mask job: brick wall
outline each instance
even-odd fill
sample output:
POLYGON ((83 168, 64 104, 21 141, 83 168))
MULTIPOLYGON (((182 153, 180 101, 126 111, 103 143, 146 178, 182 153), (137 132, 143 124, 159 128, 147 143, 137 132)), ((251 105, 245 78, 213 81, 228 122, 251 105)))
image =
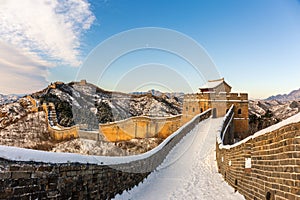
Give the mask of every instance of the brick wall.
POLYGON ((78 136, 79 138, 91 140, 98 141, 101 139, 102 139, 102 137, 99 133, 98 131, 89 131, 79 130, 78 132, 78 136))
POLYGON ((99 132, 103 134, 107 140, 112 142, 125 140, 129 140, 133 138, 141 138, 158 137, 163 139, 167 137, 177 130, 181 125, 181 115, 177 115, 177 116, 161 118, 155 118, 143 116, 132 117, 124 120, 105 124, 99 124, 99 132))
MULTIPOLYGON (((207 118, 211 115, 211 110, 194 118, 193 120, 166 139, 163 143, 154 149, 144 158, 137 156, 138 159, 128 162, 124 162, 120 164, 110 165, 74 163, 75 162, 63 163, 46 163, 29 161, 15 161, 3 159, 0 153, 0 199, 64 199, 110 199, 125 190, 128 190, 137 185, 153 171, 157 166, 161 164, 171 149, 191 130, 201 121, 207 118)), ((40 157, 41 152, 37 152, 40 157)))
MULTIPOLYGON (((118 141, 129 140, 135 138, 141 138, 158 137, 163 139, 167 137, 177 130, 182 124, 181 119, 181 115, 176 115, 178 116, 157 118, 142 116, 132 117, 127 119, 115 122, 104 124, 99 124, 99 134, 104 135, 107 140, 113 142, 118 141)), ((76 125, 71 127, 63 127, 56 123, 57 128, 50 126, 48 117, 47 118, 48 128, 50 135, 53 139, 58 141, 70 139, 79 137, 79 126, 76 125)), ((49 107, 55 108, 53 103, 49 103, 49 105, 45 104, 42 105, 42 108, 46 114, 48 116, 48 112, 49 107)))
POLYGON ((48 112, 49 106, 54 108, 55 107, 53 103, 49 103, 49 105, 48 106, 45 102, 42 106, 42 110, 45 112, 46 122, 48 127, 48 131, 52 139, 59 141, 71 139, 75 138, 79 138, 78 137, 79 126, 77 125, 70 127, 65 127, 61 126, 58 124, 56 124, 57 129, 53 127, 49 124, 49 120, 48 118, 49 114, 48 112))
POLYGON ((63 127, 58 125, 56 126, 60 129, 59 130, 52 127, 48 124, 48 130, 51 137, 53 139, 57 141, 67 140, 69 139, 78 138, 79 125, 78 127, 77 125, 70 127, 63 127))
POLYGON ((296 123, 287 125, 276 130, 259 136, 247 138, 245 142, 239 145, 229 146, 223 146, 220 141, 216 143, 217 160, 219 171, 227 182, 238 191, 245 196, 246 199, 273 199, 277 200, 286 199, 293 200, 300 199, 300 123, 296 123))

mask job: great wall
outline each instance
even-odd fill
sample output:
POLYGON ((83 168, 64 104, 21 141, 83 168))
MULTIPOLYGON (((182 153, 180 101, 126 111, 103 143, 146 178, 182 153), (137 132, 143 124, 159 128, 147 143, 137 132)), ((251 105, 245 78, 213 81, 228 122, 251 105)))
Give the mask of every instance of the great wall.
MULTIPOLYGON (((173 116, 167 117, 160 117, 138 116, 128 118, 124 120, 107 123, 103 124, 99 124, 99 128, 98 133, 100 136, 95 136, 91 137, 83 133, 89 131, 79 130, 85 125, 77 125, 70 127, 65 127, 61 126, 58 122, 57 117, 55 106, 52 102, 43 103, 42 105, 38 105, 37 100, 30 96, 25 96, 31 103, 31 112, 37 112, 41 111, 45 112, 46 120, 48 126, 48 130, 51 138, 58 141, 67 140, 80 137, 92 138, 96 140, 101 137, 103 135, 106 140, 110 142, 129 140, 135 138, 148 138, 153 137, 165 139, 166 138, 180 127, 183 123, 182 119, 182 115, 173 116)), ((41 93, 51 89, 55 89, 56 85, 63 84, 60 82, 56 82, 41 92, 41 93)), ((88 83, 84 80, 81 80, 78 84, 81 86, 84 86, 88 83)), ((90 131, 90 133, 95 135, 95 131, 90 131)), ((115 92, 122 95, 124 94, 115 92)))
POLYGON ((143 138, 156 137, 165 139, 174 132, 182 125, 181 120, 181 115, 170 117, 152 117, 142 116, 132 117, 125 120, 104 124, 99 124, 99 132, 103 134, 107 140, 112 142, 125 140, 129 140, 135 138, 143 138))
MULTIPOLYGON (((270 131, 250 136, 247 134, 248 126, 248 94, 230 93, 231 88, 224 80, 224 78, 210 83, 213 87, 209 85, 200 88, 201 92, 197 94, 191 94, 185 95, 182 115, 166 118, 151 118, 143 116, 130 118, 122 121, 105 124, 99 124, 99 132, 92 138, 97 139, 98 134, 103 134, 108 141, 128 140, 133 138, 156 137, 166 138, 161 144, 149 152, 128 158, 122 157, 113 160, 103 157, 96 158, 78 155, 71 156, 63 154, 43 153, 30 150, 25 150, 30 156, 13 159, 2 156, 0 160, 0 199, 15 198, 30 199, 34 198, 43 199, 49 198, 56 199, 109 199, 120 193, 137 185, 145 179, 162 162, 173 147, 201 121, 210 117, 223 117, 223 123, 216 140, 216 158, 218 169, 225 181, 248 200, 257 199, 286 199, 293 200, 300 199, 300 122, 287 124, 270 131), (47 158, 31 160, 42 157, 58 157, 53 160, 47 158)), ((55 112, 52 104, 44 104, 39 107, 32 98, 28 97, 32 102, 32 112, 43 111, 47 113, 49 131, 53 139, 60 140, 79 137, 80 131, 78 126, 68 128, 60 126, 51 116, 55 112)), ((12 147, 11 152, 20 152, 24 150, 12 147)))
MULTIPOLYGON (((113 122, 104 124, 99 124, 99 134, 103 135, 107 141, 113 142, 133 139, 134 138, 146 138, 155 137, 164 139, 177 130, 182 124, 181 115, 170 117, 157 117, 139 116, 133 117, 120 121, 113 122)), ((81 128, 77 125, 70 127, 64 127, 58 124, 56 117, 55 107, 53 103, 44 103, 41 107, 37 107, 35 100, 30 97, 26 97, 32 101, 32 112, 37 112, 41 110, 45 111, 46 121, 48 125, 48 130, 52 139, 59 141, 66 140, 79 137, 85 135, 79 133, 81 128)), ((92 138, 98 138, 96 135, 92 138)))
POLYGON ((216 155, 219 172, 228 183, 248 199, 284 200, 282 199, 295 200, 300 199, 300 122, 287 124, 274 130, 268 131, 265 133, 259 133, 248 137, 236 144, 232 145, 224 145, 224 138, 228 138, 229 132, 226 128, 229 123, 230 125, 231 114, 228 114, 224 119, 224 123, 216 144, 216 155))
MULTIPOLYGON (((138 116, 119 121, 103 124, 99 124, 99 134, 104 135, 107 140, 112 142, 132 139, 137 138, 158 137, 164 139, 190 120, 196 115, 210 108, 216 108, 217 112, 215 116, 219 117, 224 116, 230 107, 234 104, 235 112, 233 123, 234 129, 234 134, 233 138, 240 140, 248 136, 248 94, 244 93, 231 93, 231 87, 222 79, 211 81, 209 81, 207 85, 201 88, 200 87, 201 93, 193 94, 186 94, 184 97, 182 115, 167 117, 158 117, 138 116), (213 91, 209 90, 213 87, 213 91)), ((29 99, 32 103, 32 110, 35 112, 42 109, 46 113, 49 133, 54 140, 62 140, 74 138, 79 138, 79 126, 77 125, 70 127, 62 127, 57 123, 55 107, 53 103, 44 104, 38 108, 36 101, 32 97, 28 96, 29 99)), ((83 86, 88 83, 85 80, 82 80, 78 83, 83 86)), ((50 88, 55 88, 55 84, 51 84, 50 88)))
MULTIPOLYGON (((153 171, 163 161, 170 150, 190 131, 201 121, 207 118, 211 115, 211 110, 209 110, 197 116, 183 127, 181 127, 154 149, 142 156, 138 155, 129 158, 123 157, 118 157, 118 162, 109 158, 76 155, 75 159, 71 160, 72 156, 64 154, 60 154, 47 152, 43 153, 37 151, 29 150, 25 152, 26 156, 19 161, 0 158, 1 173, 0 171, 1 186, 0 199, 17 198, 30 199, 44 199, 48 198, 55 199, 108 199, 112 198, 117 194, 129 189, 137 185, 153 171), (40 158, 41 162, 31 161, 30 156, 37 160, 40 158), (47 161, 47 157, 55 157, 55 159, 47 161), (105 161, 111 162, 107 165, 105 161)), ((7 150, 24 155, 24 150, 11 147, 7 150)))

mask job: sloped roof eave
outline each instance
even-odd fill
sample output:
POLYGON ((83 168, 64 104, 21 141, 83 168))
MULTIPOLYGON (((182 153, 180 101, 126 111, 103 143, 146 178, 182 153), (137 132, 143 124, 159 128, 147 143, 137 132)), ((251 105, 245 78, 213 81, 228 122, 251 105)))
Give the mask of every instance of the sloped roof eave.
POLYGON ((198 89, 203 90, 208 89, 213 89, 217 87, 223 83, 226 84, 230 89, 232 88, 228 83, 227 84, 225 80, 221 79, 222 80, 213 81, 209 81, 198 89))

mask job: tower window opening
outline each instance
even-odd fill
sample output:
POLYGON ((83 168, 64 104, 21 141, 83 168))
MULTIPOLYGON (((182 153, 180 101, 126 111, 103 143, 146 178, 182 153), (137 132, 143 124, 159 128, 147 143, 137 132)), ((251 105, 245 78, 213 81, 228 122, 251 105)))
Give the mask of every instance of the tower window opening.
POLYGON ((238 109, 238 114, 242 114, 242 110, 240 109, 238 109))

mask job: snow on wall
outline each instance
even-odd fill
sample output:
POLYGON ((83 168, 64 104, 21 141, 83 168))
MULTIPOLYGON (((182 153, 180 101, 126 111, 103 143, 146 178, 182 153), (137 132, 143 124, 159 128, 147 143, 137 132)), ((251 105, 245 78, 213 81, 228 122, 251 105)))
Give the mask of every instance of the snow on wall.
POLYGON ((84 155, 69 153, 59 153, 42 151, 29 149, 25 149, 16 147, 4 146, 0 146, 0 157, 8 160, 21 161, 30 161, 50 163, 68 163, 72 162, 81 163, 86 163, 102 165, 109 165, 127 163, 143 159, 150 157, 158 152, 176 136, 180 134, 184 129, 190 126, 202 116, 207 115, 212 110, 208 110, 196 116, 188 123, 181 127, 167 138, 159 145, 155 148, 145 153, 138 155, 118 157, 98 156, 84 155))
MULTIPOLYGON (((257 137, 273 131, 278 129, 289 124, 300 122, 300 113, 297 114, 289 118, 271 126, 261 130, 246 138, 232 145, 223 145, 221 140, 220 137, 220 133, 218 133, 217 140, 217 141, 220 145, 220 148, 228 149, 239 146, 240 145, 247 142, 248 141, 257 137)), ((224 118, 224 123, 227 116, 228 118, 227 114, 224 118)))
POLYGON ((279 123, 262 130, 233 145, 224 145, 218 139, 216 146, 216 158, 218 166, 218 171, 223 175, 224 179, 228 183, 248 199, 265 199, 269 197, 268 199, 299 199, 300 192, 299 187, 300 168, 299 164, 300 158, 299 146, 300 142, 300 113, 279 123))
POLYGON ((216 139, 218 143, 218 144, 222 144, 223 143, 223 139, 225 135, 228 127, 231 122, 232 119, 228 119, 234 117, 233 116, 232 112, 233 114, 234 105, 232 105, 223 118, 223 123, 221 125, 217 134, 217 138, 216 139), (223 138, 221 138, 221 133, 223 130, 223 136, 222 136, 223 138), (225 124, 227 120, 228 120, 227 124, 225 124))
POLYGON ((4 183, 0 186, 4 192, 0 192, 0 199, 17 199, 21 198, 34 199, 58 198, 61 199, 111 199, 117 194, 130 189, 137 185, 141 182, 160 165, 174 146, 185 136, 190 133, 199 122, 208 118, 211 114, 210 110, 195 117, 187 124, 175 132, 154 149, 146 153, 135 156, 117 157, 89 156, 67 153, 59 153, 45 152, 19 148, 14 147, 0 146, 0 177, 4 183))

